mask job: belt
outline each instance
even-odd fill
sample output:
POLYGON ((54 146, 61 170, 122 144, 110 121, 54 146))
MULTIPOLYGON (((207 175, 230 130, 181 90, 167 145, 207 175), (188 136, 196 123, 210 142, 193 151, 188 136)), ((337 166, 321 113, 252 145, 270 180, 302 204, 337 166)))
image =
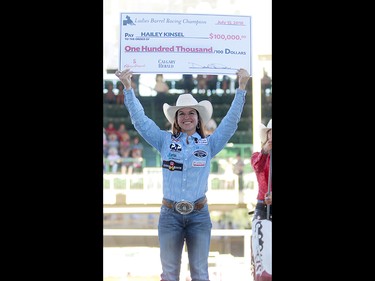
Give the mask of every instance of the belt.
POLYGON ((257 203, 261 203, 265 204, 265 201, 263 200, 257 200, 257 203))
POLYGON ((181 201, 177 202, 168 200, 163 198, 162 203, 165 206, 178 212, 178 213, 186 215, 194 211, 195 210, 200 210, 204 207, 207 202, 207 198, 205 196, 204 198, 199 200, 200 201, 193 202, 185 201, 181 201))

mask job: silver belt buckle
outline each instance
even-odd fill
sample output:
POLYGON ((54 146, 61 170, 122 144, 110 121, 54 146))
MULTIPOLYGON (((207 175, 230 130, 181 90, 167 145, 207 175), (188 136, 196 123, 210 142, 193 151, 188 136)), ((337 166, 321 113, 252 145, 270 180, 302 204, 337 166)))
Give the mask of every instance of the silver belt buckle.
POLYGON ((194 209, 194 204, 188 201, 181 201, 175 204, 175 210, 181 214, 186 215, 186 214, 190 214, 194 209))

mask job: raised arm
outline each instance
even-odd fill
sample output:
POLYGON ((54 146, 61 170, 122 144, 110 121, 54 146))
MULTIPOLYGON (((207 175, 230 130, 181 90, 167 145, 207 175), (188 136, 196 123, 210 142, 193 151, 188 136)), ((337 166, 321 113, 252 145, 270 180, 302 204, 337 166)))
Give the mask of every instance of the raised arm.
POLYGON ((115 73, 116 77, 117 76, 124 86, 126 90, 129 90, 131 87, 131 78, 133 73, 129 70, 131 69, 124 69, 126 70, 122 71, 117 70, 115 73))

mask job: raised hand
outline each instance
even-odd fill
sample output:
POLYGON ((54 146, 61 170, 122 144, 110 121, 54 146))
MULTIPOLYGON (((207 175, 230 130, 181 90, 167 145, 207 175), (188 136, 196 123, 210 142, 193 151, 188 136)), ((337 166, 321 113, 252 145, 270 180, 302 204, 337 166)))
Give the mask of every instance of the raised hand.
POLYGON ((131 78, 133 73, 129 70, 131 69, 126 69, 123 71, 116 70, 115 74, 120 80, 124 86, 126 90, 129 90, 131 87, 131 78))
POLYGON ((250 77, 250 76, 247 70, 242 68, 241 68, 237 71, 236 75, 237 73, 239 84, 239 88, 243 90, 245 90, 246 86, 247 83, 250 77))

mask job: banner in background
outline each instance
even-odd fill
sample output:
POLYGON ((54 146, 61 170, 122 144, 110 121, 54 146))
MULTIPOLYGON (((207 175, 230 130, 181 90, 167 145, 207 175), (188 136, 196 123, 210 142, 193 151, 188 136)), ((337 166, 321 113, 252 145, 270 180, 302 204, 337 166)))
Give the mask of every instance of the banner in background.
POLYGON ((223 74, 234 75, 239 68, 245 68, 251 74, 251 16, 195 14, 151 13, 121 13, 120 32, 120 55, 119 70, 130 68, 134 73, 171 73, 194 74, 223 74))

